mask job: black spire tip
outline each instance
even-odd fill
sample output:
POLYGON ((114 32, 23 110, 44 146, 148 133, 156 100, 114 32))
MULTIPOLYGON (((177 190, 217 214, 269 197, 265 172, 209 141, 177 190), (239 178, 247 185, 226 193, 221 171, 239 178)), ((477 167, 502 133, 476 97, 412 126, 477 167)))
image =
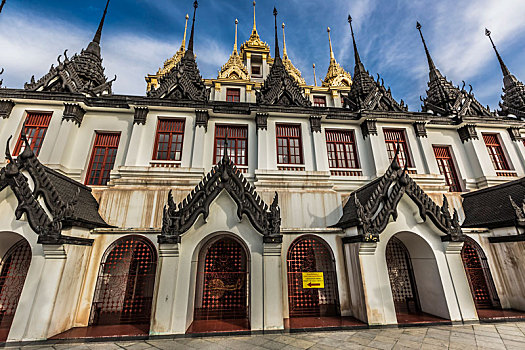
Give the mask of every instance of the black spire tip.
POLYGON ((280 54, 278 41, 277 28, 277 16, 278 12, 276 8, 274 6, 273 13, 275 20, 275 58, 280 58, 280 54))
POLYGON ((103 15, 99 24, 99 26, 93 40, 94 43, 100 44, 101 36, 104 23, 110 1, 111 0, 107 0, 107 2, 104 10, 103 15))
POLYGON ((495 52, 497 57, 500 64, 501 69, 504 76, 510 75, 510 72, 503 61, 491 37, 491 31, 486 28, 485 29, 485 34, 489 39, 495 52))
POLYGON ((419 31, 422 42, 424 46, 425 51, 427 58, 428 63, 430 71, 430 74, 436 73, 436 68, 433 61, 431 57, 425 41, 421 30, 422 26, 417 20, 416 25, 416 29, 419 31))
POLYGON ((194 34, 194 29, 196 13, 196 9, 198 8, 198 2, 199 1, 195 0, 193 4, 194 9, 194 13, 193 15, 191 32, 187 50, 186 52, 188 53, 188 52, 192 54, 192 58, 193 56, 193 52, 194 34))
POLYGON ((358 52, 354 34, 352 24, 352 18, 350 14, 348 16, 348 22, 350 26, 352 39, 353 42, 354 52, 355 63, 356 67, 359 63, 361 63, 360 57, 358 52))
POLYGON ((1 13, 4 6, 6 2, 6 0, 2 0, 2 2, 0 4, 0 13, 1 13))

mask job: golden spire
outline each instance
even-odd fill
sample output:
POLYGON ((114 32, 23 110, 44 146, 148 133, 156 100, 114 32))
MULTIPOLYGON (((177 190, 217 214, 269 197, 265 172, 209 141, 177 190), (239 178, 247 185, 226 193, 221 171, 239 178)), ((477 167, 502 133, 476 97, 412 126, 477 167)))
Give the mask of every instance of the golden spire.
POLYGON ((283 35, 283 57, 287 57, 286 43, 285 38, 285 24, 283 21, 282 25, 283 35))
POLYGON ((314 83, 315 88, 317 85, 316 74, 315 67, 315 63, 313 63, 313 69, 314 83))
POLYGON ((163 67, 159 68, 156 74, 146 76, 147 87, 147 91, 149 91, 153 88, 156 88, 161 77, 168 73, 171 69, 177 65, 183 57, 185 53, 185 49, 186 37, 189 15, 186 13, 185 20, 185 26, 183 38, 182 42, 180 47, 173 57, 170 58, 165 61, 163 67))
POLYGON ((235 37, 233 51, 228 60, 221 68, 219 72, 218 79, 244 80, 249 80, 249 75, 248 70, 244 64, 240 55, 237 50, 237 33, 238 21, 239 20, 235 19, 235 37))
POLYGON ((296 80, 298 84, 302 85, 306 85, 305 79, 303 78, 301 73, 292 63, 287 54, 285 38, 285 23, 282 23, 283 35, 283 56, 282 61, 285 67, 285 68, 292 77, 296 80))
POLYGON ((256 13, 255 11, 256 1, 253 1, 253 27, 252 32, 255 33, 257 32, 256 27, 256 13))
POLYGON ((323 82, 322 81, 322 86, 329 87, 343 86, 344 87, 350 87, 352 83, 352 79, 350 74, 343 69, 337 62, 334 55, 332 45, 331 36, 330 34, 331 30, 329 26, 327 29, 329 42, 330 56, 330 64, 328 69, 327 74, 323 82))
POLYGON ((255 8, 257 2, 253 1, 253 28, 250 36, 248 40, 242 44, 240 49, 243 56, 246 50, 253 52, 264 53, 269 54, 270 50, 269 45, 261 40, 257 31, 256 24, 256 15, 255 8))

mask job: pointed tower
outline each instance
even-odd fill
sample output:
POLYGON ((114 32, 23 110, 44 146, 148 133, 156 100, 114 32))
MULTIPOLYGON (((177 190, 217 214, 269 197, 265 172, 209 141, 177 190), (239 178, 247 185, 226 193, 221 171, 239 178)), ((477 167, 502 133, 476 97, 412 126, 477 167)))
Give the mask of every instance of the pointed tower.
POLYGON ((511 114, 521 119, 525 119, 525 85, 512 74, 510 72, 503 61, 491 37, 491 32, 487 29, 484 30, 492 45, 495 52, 501 68, 503 76, 503 91, 502 100, 499 104, 501 111, 499 111, 499 115, 507 115, 511 114))
POLYGON ((355 112, 362 110, 392 111, 397 112, 406 111, 407 109, 402 100, 399 104, 392 96, 389 88, 385 88, 383 80, 378 77, 377 81, 367 72, 360 58, 358 51, 352 24, 352 19, 349 14, 348 19, 350 27, 353 44, 355 65, 354 70, 354 79, 349 94, 344 99, 344 106, 355 112))
POLYGON ((256 22, 256 2, 253 0, 253 26, 251 34, 248 40, 241 45, 240 52, 241 57, 250 74, 250 79, 261 83, 268 73, 269 67, 273 62, 270 56, 270 48, 268 44, 262 41, 257 31, 256 22))
POLYGON ((297 106, 302 107, 306 107, 311 105, 311 102, 303 95, 303 91, 293 77, 289 74, 284 65, 280 55, 277 30, 277 11, 275 7, 273 12, 275 19, 275 56, 273 65, 270 70, 270 72, 265 80, 261 90, 256 92, 257 103, 265 105, 297 106))
POLYGON ((24 89, 32 91, 45 91, 58 92, 81 93, 90 96, 98 96, 112 93, 111 88, 112 83, 115 79, 108 81, 104 73, 102 62, 100 45, 102 32, 110 0, 107 0, 103 15, 93 39, 85 50, 81 51, 80 55, 75 55, 71 58, 66 57, 67 49, 64 53, 64 61, 60 61, 61 55, 57 59, 59 63, 57 67, 51 66, 50 71, 44 76, 37 81, 32 77, 31 82, 25 84, 24 89))
POLYGON ((334 55, 332 45, 331 36, 330 34, 331 30, 329 26, 327 29, 328 34, 330 57, 330 62, 327 73, 323 82, 322 81, 322 86, 327 87, 336 87, 340 86, 349 87, 352 85, 352 80, 351 75, 342 68, 337 62, 334 55))
POLYGON ((285 67, 289 74, 295 79, 298 84, 302 85, 306 85, 306 83, 301 73, 292 63, 287 54, 286 42, 285 37, 285 24, 283 21, 282 25, 283 37, 283 56, 282 60, 285 67))
POLYGON ((148 97, 157 98, 165 98, 182 101, 195 101, 206 102, 208 99, 209 90, 206 89, 195 60, 195 55, 193 51, 194 45, 194 31, 195 27, 196 11, 199 3, 195 0, 193 5, 194 9, 190 37, 187 48, 181 60, 162 77, 159 81, 158 87, 149 91, 147 94, 148 97))
POLYGON ((241 57, 238 52, 237 47, 237 31, 238 21, 236 18, 235 23, 235 37, 233 50, 226 64, 222 66, 217 79, 245 80, 249 80, 249 74, 247 69, 243 62, 241 57))
POLYGON ((189 16, 186 13, 185 20, 185 26, 182 43, 180 47, 173 57, 170 58, 165 61, 163 67, 159 68, 156 74, 146 76, 145 79, 147 83, 147 91, 158 88, 159 80, 171 70, 175 65, 179 63, 184 55, 185 52, 186 36, 189 16))
POLYGON ((417 22, 416 27, 418 30, 423 44, 429 68, 429 78, 427 96, 423 101, 422 111, 427 112, 431 112, 443 116, 462 116, 466 115, 475 116, 490 116, 491 112, 487 108, 482 106, 474 97, 472 91, 468 92, 464 90, 464 84, 462 89, 456 87, 442 75, 435 65, 430 54, 421 30, 421 24, 417 22))

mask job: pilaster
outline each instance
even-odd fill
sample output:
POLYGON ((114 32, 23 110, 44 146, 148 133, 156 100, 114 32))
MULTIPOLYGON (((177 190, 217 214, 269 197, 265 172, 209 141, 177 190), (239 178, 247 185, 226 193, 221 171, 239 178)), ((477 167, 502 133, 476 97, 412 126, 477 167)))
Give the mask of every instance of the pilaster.
POLYGON ((315 162, 315 170, 320 171, 329 171, 329 165, 326 145, 326 141, 324 137, 321 126, 321 116, 310 116, 310 123, 312 135, 313 145, 313 151, 315 162))
POLYGON ((71 120, 73 119, 63 118, 61 122, 60 128, 54 145, 53 150, 49 155, 49 164, 58 164, 65 165, 65 160, 66 152, 70 150, 68 146, 68 142, 73 139, 74 133, 81 127, 71 120))
POLYGON ((208 111, 204 110, 196 110, 196 119, 195 126, 193 150, 192 161, 191 166, 195 168, 204 168, 204 145, 205 135, 207 130, 208 120, 209 118, 208 111))
POLYGON ((264 330, 269 330, 284 329, 283 316, 282 274, 281 259, 282 243, 266 243, 263 245, 264 283, 264 330))
MULTIPOLYGON (((144 138, 144 133, 146 129, 146 124, 145 126, 146 119, 144 115, 144 123, 142 123, 140 118, 137 119, 137 109, 135 109, 134 121, 131 133, 129 145, 129 151, 127 152, 125 161, 124 166, 131 166, 146 165, 144 164, 138 164, 141 156, 141 152, 137 151, 143 149, 142 145, 142 141, 144 138)), ((142 109, 138 113, 141 114, 145 111, 142 109)), ((150 157, 148 160, 152 159, 150 157)))
POLYGON ((267 125, 268 113, 257 113, 256 116, 257 140, 257 161, 258 159, 257 169, 268 169, 268 151, 269 153, 268 145, 269 145, 267 125))

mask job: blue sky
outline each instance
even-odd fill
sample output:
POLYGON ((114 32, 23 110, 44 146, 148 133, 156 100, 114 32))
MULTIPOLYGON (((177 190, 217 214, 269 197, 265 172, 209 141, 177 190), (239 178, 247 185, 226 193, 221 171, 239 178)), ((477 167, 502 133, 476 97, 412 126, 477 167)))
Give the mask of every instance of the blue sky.
MULTIPOLYGON (((262 39, 268 42, 273 49, 273 5, 279 9, 278 22, 286 22, 286 37, 288 53, 309 84, 313 83, 312 63, 316 63, 317 80, 324 78, 329 62, 328 41, 325 27, 330 26, 335 55, 339 63, 352 74, 354 64, 347 15, 352 15, 361 57, 366 67, 375 76, 377 72, 391 88, 395 99, 404 99, 412 110, 420 110, 419 96, 424 95, 428 77, 425 55, 415 25, 417 19, 423 24, 423 31, 436 65, 455 85, 472 84, 476 96, 482 104, 496 108, 501 94, 502 79, 498 64, 489 42, 483 33, 485 26, 492 30, 493 38, 510 70, 521 80, 525 80, 525 67, 522 63, 525 56, 525 0, 478 0, 466 1, 444 0, 437 1, 409 0, 386 1, 374 0, 331 1, 305 0, 258 0, 257 5, 257 27, 262 39)), ((0 66, 6 68, 3 77, 5 87, 20 88, 34 74, 37 79, 44 74, 66 48, 70 56, 88 44, 95 32, 106 0, 77 1, 39 0, 8 0, 0 16, 0 66)), ((143 95, 145 91, 144 75, 155 72, 180 46, 184 27, 184 15, 192 12, 192 0, 112 0, 102 38, 102 53, 108 77, 118 76, 114 86, 114 93, 143 95)), ((199 67, 204 78, 215 78, 221 65, 225 63, 232 50, 235 18, 239 19, 239 43, 245 41, 252 30, 252 0, 200 0, 197 12, 195 47, 199 67)))

